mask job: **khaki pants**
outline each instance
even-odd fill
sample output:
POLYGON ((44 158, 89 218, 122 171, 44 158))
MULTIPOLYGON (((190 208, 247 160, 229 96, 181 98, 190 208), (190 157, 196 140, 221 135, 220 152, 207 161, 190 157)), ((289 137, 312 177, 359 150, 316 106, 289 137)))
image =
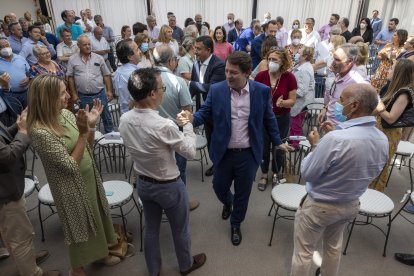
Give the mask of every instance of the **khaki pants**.
POLYGON ((317 250, 318 243, 322 240, 323 245, 323 249, 321 271, 321 275, 332 276, 337 275, 340 262, 344 229, 349 220, 353 220, 357 214, 359 209, 359 199, 349 203, 339 204, 332 204, 316 202, 308 196, 296 213, 294 227, 294 250, 292 259, 291 276, 308 276, 312 265, 313 252, 317 250))
POLYGON ((21 276, 37 276, 43 274, 42 270, 36 265, 35 254, 33 242, 34 231, 26 212, 25 201, 24 197, 17 201, 13 201, 6 204, 0 204, 0 229, 1 235, 14 260, 17 267, 18 271, 21 276))

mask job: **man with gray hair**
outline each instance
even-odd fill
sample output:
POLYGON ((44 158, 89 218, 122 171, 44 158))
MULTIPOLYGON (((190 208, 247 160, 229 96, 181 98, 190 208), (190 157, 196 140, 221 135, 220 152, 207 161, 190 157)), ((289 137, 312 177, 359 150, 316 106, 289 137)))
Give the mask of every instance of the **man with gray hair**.
POLYGON ((359 198, 367 189, 369 183, 379 175, 388 159, 388 138, 376 128, 376 119, 371 115, 378 103, 377 94, 374 88, 368 84, 354 84, 347 86, 341 95, 336 110, 336 114, 341 123, 335 127, 331 122, 322 123, 322 129, 328 132, 321 140, 316 128, 308 135, 312 150, 302 162, 301 175, 306 181, 306 188, 307 194, 302 200, 295 216, 294 235, 294 250, 292 259, 291 276, 298 276, 309 275, 312 264, 313 252, 318 249, 319 242, 323 240, 323 251, 322 264, 320 270, 321 275, 337 276, 342 249, 343 231, 349 221, 354 219, 359 209, 359 198))
POLYGON ((151 42, 153 46, 158 40, 159 35, 160 31, 159 27, 155 26, 157 25, 156 19, 153 15, 149 15, 146 19, 148 30, 148 34, 151 42))
MULTIPOLYGON (((155 48, 153 54, 156 65, 160 73, 163 83, 166 88, 162 104, 157 108, 161 117, 172 119, 174 122, 177 114, 184 110, 192 112, 191 106, 192 102, 191 96, 185 80, 173 73, 178 65, 178 61, 170 47, 166 45, 162 45, 155 48)), ((176 152, 175 155, 176 163, 179 170, 182 181, 186 184, 186 169, 187 159, 176 152)), ((194 200, 189 200, 189 206, 190 210, 194 210, 199 206, 199 202, 194 200)))
POLYGON ((227 36, 226 38, 228 42, 228 40, 230 31, 234 29, 235 27, 235 17, 234 13, 228 13, 227 16, 227 22, 226 22, 222 25, 226 32, 227 36))
POLYGON ((345 88, 354 83, 362 83, 369 84, 369 81, 367 77, 362 76, 355 64, 359 49, 355 44, 347 43, 338 47, 338 48, 333 55, 333 60, 330 69, 336 76, 333 84, 329 90, 325 89, 324 102, 326 104, 318 116, 319 123, 321 124, 325 121, 330 121, 336 125, 340 122, 335 115, 335 106, 345 88))
POLYGON ((277 45, 280 47, 285 48, 286 44, 287 46, 288 36, 288 31, 283 27, 284 21, 283 17, 279 16, 277 16, 276 19, 278 30, 276 34, 277 45))

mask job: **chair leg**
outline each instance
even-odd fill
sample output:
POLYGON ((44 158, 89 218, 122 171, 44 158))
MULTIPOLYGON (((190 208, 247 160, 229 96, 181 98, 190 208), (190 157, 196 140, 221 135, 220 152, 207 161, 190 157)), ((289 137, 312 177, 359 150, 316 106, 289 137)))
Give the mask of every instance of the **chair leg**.
POLYGON ((407 197, 407 199, 403 205, 398 211, 392 218, 390 222, 391 224, 393 221, 405 207, 408 203, 410 200, 410 194, 408 194, 407 197))
POLYGON ((343 252, 343 255, 346 255, 346 253, 349 243, 351 236, 356 220, 357 216, 356 216, 353 221, 352 224, 351 229, 348 236, 345 248, 343 252))
POLYGON ((409 191, 413 192, 413 183, 412 170, 411 165, 412 157, 410 157, 409 160, 409 166, 408 166, 410 178, 410 188, 411 190, 409 191))
POLYGON ((388 185, 388 183, 390 179, 395 163, 397 156, 397 154, 396 154, 393 161, 390 172, 389 172, 386 184, 385 186, 387 187, 388 185))
MULTIPOLYGON (((279 208, 279 204, 276 209, 276 212, 274 217, 273 224, 272 228, 271 235, 269 243, 269 246, 273 245, 272 244, 272 243, 274 232, 275 225, 278 213, 279 208)), ((275 204, 274 202, 273 204, 275 204)))
POLYGON ((389 222, 387 226, 388 226, 386 237, 385 243, 384 246, 383 257, 386 257, 386 249, 389 237, 391 226, 391 213, 389 213, 388 216, 389 222))
POLYGON ((125 217, 124 215, 122 206, 118 207, 120 208, 121 215, 123 224, 123 226, 125 233, 127 232, 126 228, 126 224, 125 217))
POLYGON ((42 205, 39 199, 38 204, 38 212, 41 229, 42 239, 42 242, 46 241, 45 240, 44 233, 43 222, 41 214, 41 205, 42 205))
POLYGON ((271 216, 271 211, 275 204, 274 202, 273 202, 270 209, 268 213, 268 216, 271 216))
POLYGON ((203 157, 203 153, 201 148, 200 151, 200 158, 201 170, 202 182, 204 182, 204 170, 203 157))

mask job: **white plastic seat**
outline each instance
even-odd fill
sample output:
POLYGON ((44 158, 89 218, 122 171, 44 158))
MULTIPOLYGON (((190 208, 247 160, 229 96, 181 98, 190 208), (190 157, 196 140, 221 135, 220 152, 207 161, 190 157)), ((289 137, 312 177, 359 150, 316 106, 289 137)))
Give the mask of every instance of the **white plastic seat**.
POLYGON ((301 200, 306 194, 306 190, 304 185, 297 184, 293 183, 283 183, 285 184, 280 184, 276 186, 272 189, 271 196, 273 203, 268 215, 270 216, 272 208, 275 208, 276 212, 274 217, 269 246, 271 246, 274 232, 275 224, 277 219, 282 218, 292 220, 294 219, 294 215, 279 215, 279 209, 281 208, 289 211, 296 212, 300 205, 301 200))
POLYGON ((24 196, 27 197, 31 195, 35 189, 35 181, 29 178, 25 178, 25 185, 24 192, 24 196))
POLYGON ((114 214, 113 217, 121 217, 123 223, 123 227, 126 234, 126 221, 125 216, 129 214, 135 206, 140 216, 140 232, 141 244, 140 251, 142 251, 143 245, 143 232, 142 221, 143 209, 141 200, 138 197, 138 204, 133 195, 133 186, 129 183, 125 181, 113 180, 109 181, 102 182, 106 193, 106 197, 109 205, 111 209, 119 208, 121 215, 114 214), (135 205, 126 212, 123 211, 123 206, 127 204, 132 198, 135 205))
POLYGON ((386 237, 383 252, 383 256, 386 257, 386 249, 387 245, 392 222, 391 215, 394 208, 394 204, 392 200, 385 194, 375 190, 371 189, 367 189, 359 198, 360 202, 360 206, 359 215, 367 217, 365 221, 357 221, 357 217, 354 218, 348 237, 345 248, 342 254, 346 255, 346 253, 353 229, 355 225, 373 225, 383 233, 386 237), (376 225, 372 223, 372 218, 383 218, 388 217, 387 231, 386 233, 380 228, 376 225))
POLYGON ((38 193, 38 212, 41 229, 42 239, 42 241, 45 241, 43 222, 56 213, 58 212, 53 208, 51 207, 55 206, 53 196, 52 196, 49 184, 44 184, 40 189, 38 193), (43 219, 41 209, 41 205, 45 205, 49 207, 51 211, 51 213, 43 219))
POLYGON ((408 163, 408 167, 410 178, 410 188, 412 192, 414 189, 414 185, 413 180, 411 163, 414 155, 414 144, 410 142, 406 141, 400 141, 397 147, 397 148, 393 162, 391 166, 391 169, 389 173, 386 185, 387 186, 394 168, 397 157, 401 156, 400 167, 401 170, 401 164, 404 158, 408 158, 409 159, 408 163))

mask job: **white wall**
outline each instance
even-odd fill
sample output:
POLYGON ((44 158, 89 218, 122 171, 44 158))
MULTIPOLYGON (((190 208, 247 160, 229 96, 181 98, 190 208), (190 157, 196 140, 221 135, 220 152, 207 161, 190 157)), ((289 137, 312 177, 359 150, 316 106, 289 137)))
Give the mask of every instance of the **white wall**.
POLYGON ((32 19, 36 21, 36 10, 40 7, 39 3, 35 8, 33 0, 0 0, 0 18, 3 19, 5 15, 11 12, 15 13, 17 17, 17 19, 23 16, 26 11, 29 11, 32 15, 32 19))

